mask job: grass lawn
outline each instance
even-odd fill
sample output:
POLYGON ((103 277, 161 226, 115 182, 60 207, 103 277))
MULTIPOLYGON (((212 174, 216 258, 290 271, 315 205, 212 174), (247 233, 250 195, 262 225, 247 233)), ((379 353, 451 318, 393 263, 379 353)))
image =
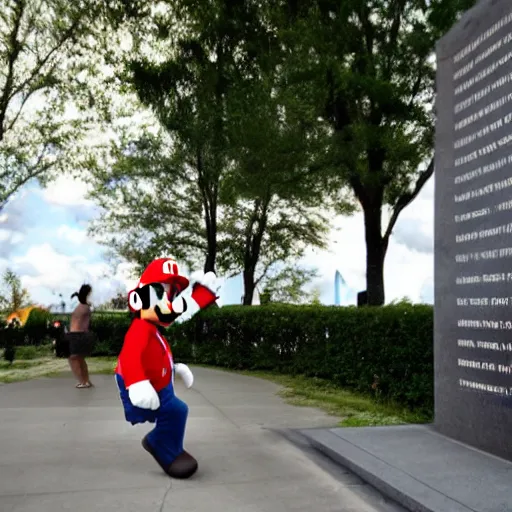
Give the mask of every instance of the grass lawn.
MULTIPOLYGON (((237 371, 233 373, 267 379, 283 387, 279 394, 286 402, 292 405, 318 408, 336 417, 342 418, 338 426, 347 427, 394 425, 417 423, 427 423, 432 421, 432 417, 422 412, 413 412, 392 403, 379 403, 371 397, 350 391, 342 389, 325 380, 300 376, 283 375, 269 372, 251 371, 237 371)), ((197 365, 227 371, 233 371, 204 365, 197 365)))
MULTIPOLYGON (((283 375, 269 372, 249 371, 234 371, 221 368, 216 369, 269 380, 283 387, 279 394, 286 402, 293 405, 319 408, 329 414, 341 419, 339 425, 344 427, 390 425, 431 422, 432 418, 427 414, 419 412, 412 412, 394 404, 377 402, 371 397, 335 387, 329 381, 301 376, 283 375)), ((54 358, 51 346, 41 347, 18 347, 13 365, 3 359, 3 355, 0 351, 0 383, 6 383, 26 380, 68 372, 69 368, 67 360, 54 358)), ((113 374, 116 357, 93 357, 87 359, 91 374, 113 374)))
MULTIPOLYGON (((12 364, 3 359, 3 352, 0 350, 0 383, 8 383, 55 375, 64 372, 70 371, 67 359, 56 358, 53 354, 52 346, 44 346, 38 347, 29 346, 25 347, 17 347, 15 359, 12 364)), ((87 358, 90 373, 112 373, 114 368, 115 358, 96 358, 87 358)))

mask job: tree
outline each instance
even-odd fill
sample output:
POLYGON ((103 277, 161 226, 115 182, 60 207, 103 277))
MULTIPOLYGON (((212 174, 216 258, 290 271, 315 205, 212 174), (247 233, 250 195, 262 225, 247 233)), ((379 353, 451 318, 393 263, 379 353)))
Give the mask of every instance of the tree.
MULTIPOLYGON (((266 198, 257 198, 252 201, 237 201, 236 205, 225 210, 221 223, 222 238, 219 242, 219 266, 232 275, 242 272, 244 284, 244 305, 251 305, 255 288, 261 283, 272 283, 273 288, 267 285, 267 290, 285 287, 284 281, 289 280, 292 273, 301 278, 299 288, 295 280, 292 288, 298 293, 302 291, 300 287, 317 274, 309 274, 296 269, 291 264, 303 257, 306 247, 326 248, 325 237, 329 230, 329 223, 315 208, 308 208, 299 201, 293 202, 269 194, 266 198), (287 265, 285 270, 276 274, 274 269, 287 265)), ((291 297, 289 290, 286 296, 291 297)))
POLYGON ((205 253, 204 270, 243 271, 245 304, 250 304, 254 289, 273 265, 301 257, 307 244, 322 248, 330 225, 318 206, 325 206, 324 193, 319 184, 306 173, 316 141, 299 117, 284 113, 275 94, 281 56, 278 42, 266 23, 263 10, 249 3, 239 4, 218 0, 214 4, 215 15, 193 2, 178 3, 180 31, 173 11, 152 20, 160 29, 152 42, 162 42, 158 58, 128 57, 126 80, 133 85, 141 101, 155 113, 163 130, 155 137, 146 134, 138 140, 128 140, 114 149, 115 165, 95 170, 96 185, 94 195, 106 212, 91 230, 108 236, 103 240, 120 255, 143 266, 158 255, 172 254, 192 268, 205 253))
MULTIPOLYGON (((232 166, 224 175, 221 198, 224 205, 222 221, 219 225, 219 261, 224 269, 236 273, 242 270, 244 282, 244 305, 250 305, 256 286, 265 279, 269 270, 278 266, 287 265, 303 256, 306 247, 326 248, 326 238, 331 226, 326 212, 330 206, 324 188, 307 173, 318 148, 317 137, 307 130, 301 118, 283 108, 277 86, 279 82, 283 57, 278 42, 268 27, 264 45, 258 46, 243 65, 244 72, 232 83, 226 96, 228 140, 232 166)), ((351 210, 346 202, 339 200, 337 210, 346 212, 351 210)), ((265 11, 258 13, 260 23, 264 26, 265 11)))
POLYGON ((320 125, 326 127, 329 133, 315 170, 322 173, 327 187, 338 188, 349 185, 363 212, 367 253, 366 270, 368 301, 370 305, 381 305, 385 302, 383 269, 390 236, 400 214, 415 198, 434 171, 433 149, 434 115, 432 109, 435 86, 435 63, 433 56, 435 42, 453 23, 461 12, 474 4, 474 0, 439 0, 429 3, 418 0, 351 0, 345 1, 324 0, 308 2, 285 1, 276 22, 287 54, 283 69, 281 85, 287 108, 299 110, 313 131, 320 125), (387 206, 390 210, 390 220, 384 229, 382 220, 383 210, 387 206))
POLYGON ((122 292, 118 292, 115 296, 105 303, 95 308, 99 311, 104 310, 110 311, 115 310, 123 311, 124 310, 128 310, 128 306, 126 294, 122 292))
POLYGON ((315 287, 312 292, 311 295, 311 304, 316 306, 320 306, 321 304, 320 295, 321 297, 321 290, 317 287, 315 287))
POLYGON ((112 78, 108 76, 109 57, 113 40, 118 37, 117 30, 141 11, 140 0, 84 0, 77 2, 62 0, 4 0, 0 15, 0 211, 17 190, 34 178, 45 184, 50 179, 76 165, 87 145, 88 137, 96 134, 101 118, 109 109, 112 78))
POLYGON ((27 289, 23 288, 20 277, 10 269, 7 269, 2 276, 2 293, 0 296, 0 308, 9 312, 10 313, 18 310, 29 305, 30 303, 30 296, 27 289))
POLYGON ((229 167, 228 146, 226 131, 226 97, 228 90, 238 71, 238 52, 243 51, 246 33, 255 30, 253 25, 242 21, 252 19, 246 9, 254 11, 257 7, 218 0, 206 9, 196 2, 160 2, 163 7, 152 19, 155 46, 161 49, 157 58, 136 54, 128 60, 126 80, 133 85, 141 102, 152 110, 171 139, 172 149, 172 162, 168 169, 167 181, 183 196, 189 198, 188 208, 182 210, 181 215, 187 215, 189 211, 193 220, 199 213, 206 243, 205 272, 215 271, 217 256, 218 213, 219 197, 222 175, 229 167))
MULTIPOLYGON (((299 131, 287 132, 280 128, 278 107, 271 99, 271 82, 264 88, 264 80, 254 78, 267 62, 268 52, 254 52, 271 38, 256 7, 218 0, 215 4, 216 17, 213 23, 211 13, 190 2, 179 3, 179 17, 174 10, 152 20, 160 29, 154 39, 167 48, 172 38, 172 49, 161 53, 157 63, 149 57, 132 56, 128 58, 126 80, 133 85, 141 101, 155 113, 162 129, 156 138, 147 134, 137 141, 129 140, 114 153, 115 164, 108 170, 100 168, 95 170, 96 186, 93 195, 106 212, 91 229, 97 235, 108 235, 104 240, 120 255, 141 265, 164 253, 169 253, 193 267, 204 253, 204 272, 214 270, 220 256, 222 270, 243 269, 247 297, 251 297, 257 281, 256 271, 263 239, 269 226, 268 220, 272 209, 278 205, 280 187, 284 190, 282 178, 306 153, 298 151, 302 141, 299 131), (281 169, 285 154, 292 154, 296 150, 293 162, 289 157, 285 169, 281 169), (275 136, 283 142, 288 141, 287 147, 280 148, 275 136), (263 135, 262 123, 273 129, 263 135), (221 213, 225 219, 220 229, 218 217, 221 213), (265 102, 260 110, 255 104, 260 100, 265 102), (181 24, 177 31, 177 18, 181 24), (250 101, 245 95, 250 92, 250 101)), ((290 220, 294 214, 298 219, 293 241, 288 235, 270 236, 273 251, 267 251, 266 267, 276 262, 275 257, 288 258, 294 254, 292 248, 306 240, 322 243, 320 234, 325 232, 326 220, 317 216, 309 222, 304 219, 307 206, 296 204, 273 224, 282 232, 295 224, 290 220)))
POLYGON ((264 279, 264 286, 262 295, 265 295, 268 302, 279 302, 295 304, 305 304, 309 302, 316 303, 315 299, 317 296, 314 291, 310 294, 304 289, 314 278, 318 277, 318 273, 317 269, 308 269, 302 268, 296 265, 289 265, 275 270, 264 279))
POLYGON ((110 166, 97 165, 93 170, 90 183, 94 186, 90 196, 103 210, 103 214, 90 224, 89 232, 118 256, 137 265, 135 270, 140 272, 155 258, 171 255, 191 268, 205 264, 204 254, 208 252, 207 237, 203 221, 203 205, 193 171, 182 167, 181 155, 174 154, 164 131, 160 129, 156 136, 146 132, 140 139, 126 142, 121 148, 113 147, 111 157, 115 162, 110 166))

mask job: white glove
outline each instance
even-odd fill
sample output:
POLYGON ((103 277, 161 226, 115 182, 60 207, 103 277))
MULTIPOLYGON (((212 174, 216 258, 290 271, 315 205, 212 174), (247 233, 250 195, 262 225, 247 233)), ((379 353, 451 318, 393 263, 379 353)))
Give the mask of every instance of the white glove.
POLYGON ((134 406, 146 409, 157 410, 160 406, 160 402, 158 394, 151 384, 149 380, 145 380, 133 384, 128 388, 128 392, 130 400, 134 406))
POLYGON ((186 387, 186 388, 190 388, 192 386, 194 379, 193 375, 191 371, 187 365, 180 363, 175 363, 174 366, 174 370, 176 374, 180 376, 184 383, 186 387))
MULTIPOLYGON (((193 317, 201 309, 193 297, 194 292, 192 287, 188 288, 186 292, 180 295, 172 304, 173 310, 177 313, 183 312, 184 307, 178 299, 186 301, 186 310, 176 319, 175 323, 182 323, 187 321, 193 317)), ((195 280, 193 284, 199 284, 208 289, 217 296, 220 288, 219 280, 217 278, 214 272, 208 272, 200 278, 195 280)))
POLYGON ((218 284, 218 280, 215 273, 210 271, 203 275, 200 279, 196 280, 197 283, 201 284, 210 290, 217 295, 218 290, 220 289, 220 285, 218 284))

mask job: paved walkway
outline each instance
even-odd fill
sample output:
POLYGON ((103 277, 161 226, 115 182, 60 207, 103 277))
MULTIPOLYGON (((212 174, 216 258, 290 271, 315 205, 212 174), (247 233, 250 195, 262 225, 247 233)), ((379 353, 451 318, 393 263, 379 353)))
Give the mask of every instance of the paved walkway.
POLYGON ((140 445, 140 441, 151 425, 133 427, 124 420, 113 376, 95 376, 93 389, 76 390, 69 375, 0 386, 0 512, 108 512, 125 510, 129 512, 268 512, 320 510, 324 512, 387 512, 403 510, 386 502, 383 497, 352 474, 317 464, 310 455, 272 429, 334 426, 336 421, 316 410, 287 405, 275 394, 279 387, 267 381, 214 370, 194 368, 195 386, 187 391, 178 384, 178 393, 191 406, 185 447, 199 460, 199 472, 189 481, 170 480, 140 445))

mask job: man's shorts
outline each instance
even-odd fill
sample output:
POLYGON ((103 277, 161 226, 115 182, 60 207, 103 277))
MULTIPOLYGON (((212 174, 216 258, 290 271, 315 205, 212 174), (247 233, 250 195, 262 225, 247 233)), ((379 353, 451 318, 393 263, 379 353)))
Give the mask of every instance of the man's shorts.
POLYGON ((94 349, 96 342, 96 337, 94 333, 90 332, 68 332, 64 335, 66 340, 69 345, 69 352, 70 356, 74 355, 79 356, 86 357, 91 355, 94 349))

